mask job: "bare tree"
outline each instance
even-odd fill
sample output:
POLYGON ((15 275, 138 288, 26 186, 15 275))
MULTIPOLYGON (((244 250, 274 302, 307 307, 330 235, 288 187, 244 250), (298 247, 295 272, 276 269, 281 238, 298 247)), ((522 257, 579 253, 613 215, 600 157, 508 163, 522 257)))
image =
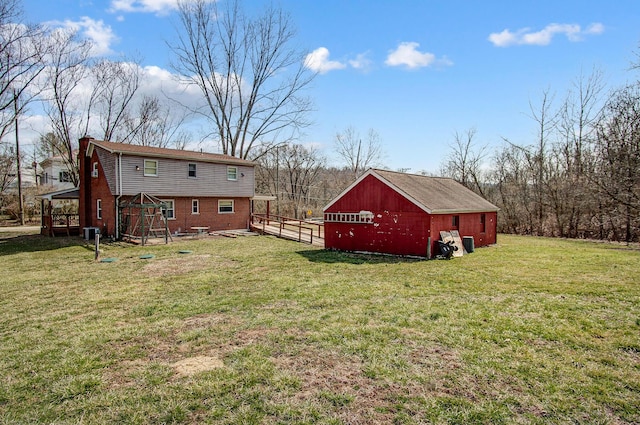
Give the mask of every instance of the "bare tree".
POLYGON ((628 242, 640 238, 640 221, 639 217, 640 209, 640 82, 617 90, 606 104, 601 121, 598 125, 598 134, 596 145, 598 160, 596 167, 594 182, 606 200, 609 212, 608 217, 613 239, 622 239, 628 242))
POLYGON ((320 183, 320 178, 325 167, 326 160, 316 148, 293 143, 280 145, 275 149, 269 149, 259 156, 256 183, 258 191, 262 193, 269 193, 278 197, 278 212, 284 215, 292 215, 297 218, 302 216, 303 210, 310 209, 317 206, 323 202, 320 194, 323 189, 320 183))
POLYGON ((1 0, 0 5, 0 141, 14 122, 17 115, 21 115, 26 107, 38 93, 33 83, 45 67, 43 57, 46 51, 46 45, 42 40, 43 29, 39 26, 22 23, 23 14, 18 0, 1 0))
POLYGON ((581 229, 598 213, 598 206, 593 201, 593 186, 589 181, 594 162, 593 147, 596 136, 596 127, 601 111, 601 93, 604 87, 602 72, 595 70, 588 76, 581 76, 574 81, 573 86, 561 107, 558 124, 558 140, 554 143, 551 160, 554 171, 550 176, 549 192, 551 206, 555 219, 558 236, 576 238, 582 233, 581 229))
MULTIPOLYGON (((3 195, 14 181, 16 177, 15 169, 15 163, 16 163, 14 150, 10 148, 10 146, 4 144, 0 144, 0 194, 3 195)), ((1 206, 2 197, 0 196, 0 206, 1 206)))
POLYGON ((91 108, 91 89, 87 89, 90 85, 89 81, 90 71, 90 51, 92 47, 91 43, 85 40, 79 40, 74 32, 55 30, 49 34, 52 48, 47 58, 48 65, 43 83, 46 87, 44 105, 51 123, 52 131, 55 136, 61 143, 55 145, 55 149, 60 150, 54 153, 62 158, 75 186, 79 183, 77 165, 74 154, 76 143, 80 136, 87 134, 90 126, 91 108))
POLYGON ((290 19, 283 11, 269 6, 260 16, 253 18, 244 13, 237 0, 221 3, 205 0, 179 1, 180 30, 177 43, 171 47, 175 55, 174 69, 202 91, 204 107, 195 111, 211 121, 213 129, 211 134, 220 145, 224 154, 245 158, 249 157, 254 147, 259 144, 272 144, 293 139, 300 128, 309 124, 306 117, 310 109, 310 101, 302 95, 314 76, 304 65, 305 53, 295 49, 294 42, 295 33, 290 19))
POLYGON ((163 104, 157 96, 144 96, 135 114, 130 114, 126 117, 122 134, 121 141, 125 143, 147 146, 184 148, 189 138, 189 133, 182 129, 182 125, 187 118, 186 114, 177 114, 167 105, 163 104))
POLYGON ((378 166, 383 158, 384 154, 379 134, 373 128, 368 131, 367 138, 363 144, 361 136, 354 127, 350 126, 344 130, 336 134, 335 139, 336 152, 346 166, 353 174, 354 180, 369 168, 378 166))
POLYGON ((129 106, 140 85, 139 67, 138 63, 126 60, 114 61, 103 59, 92 66, 92 76, 94 90, 91 98, 93 106, 98 114, 101 128, 103 132, 102 139, 114 141, 116 132, 123 124, 126 119, 129 106))
POLYGON ((442 166, 442 175, 453 178, 468 188, 477 192, 482 196, 485 196, 483 188, 482 163, 486 155, 486 146, 477 147, 474 139, 477 132, 475 128, 470 128, 463 134, 455 132, 454 137, 454 141, 451 146, 451 151, 442 166))

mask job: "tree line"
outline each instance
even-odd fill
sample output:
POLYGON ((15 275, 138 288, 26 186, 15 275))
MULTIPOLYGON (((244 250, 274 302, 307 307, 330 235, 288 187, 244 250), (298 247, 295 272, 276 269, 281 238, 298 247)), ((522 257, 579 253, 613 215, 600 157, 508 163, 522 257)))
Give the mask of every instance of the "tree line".
POLYGON ((535 139, 527 145, 504 139, 502 145, 492 152, 477 143, 475 128, 455 135, 450 153, 442 165, 441 174, 454 178, 500 207, 498 223, 499 232, 572 238, 588 238, 630 242, 640 240, 640 80, 606 92, 602 73, 595 69, 590 75, 577 78, 568 93, 558 102, 549 90, 544 91, 539 102, 530 104, 530 117, 537 131, 535 139))

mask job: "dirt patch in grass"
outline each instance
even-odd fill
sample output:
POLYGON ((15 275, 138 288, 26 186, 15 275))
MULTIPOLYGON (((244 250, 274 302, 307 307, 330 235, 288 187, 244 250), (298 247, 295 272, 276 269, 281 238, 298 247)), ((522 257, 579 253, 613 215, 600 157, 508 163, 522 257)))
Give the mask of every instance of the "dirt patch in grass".
POLYGON ((194 357, 186 358, 172 364, 172 366, 177 373, 182 376, 190 376, 200 372, 213 370, 224 366, 223 361, 217 357, 207 356, 196 356, 194 357))
POLYGON ((133 337, 125 340, 113 342, 111 348, 115 355, 123 359, 113 364, 104 375, 105 380, 111 388, 135 386, 139 376, 153 366, 157 366, 171 368, 178 377, 190 376, 198 372, 213 370, 224 366, 222 358, 218 353, 226 350, 230 344, 225 344, 224 340, 217 343, 213 341, 203 344, 198 340, 185 339, 185 335, 196 332, 205 331, 209 328, 216 327, 228 330, 240 326, 241 322, 234 318, 223 314, 200 314, 186 319, 168 332, 161 335, 147 335, 133 337))

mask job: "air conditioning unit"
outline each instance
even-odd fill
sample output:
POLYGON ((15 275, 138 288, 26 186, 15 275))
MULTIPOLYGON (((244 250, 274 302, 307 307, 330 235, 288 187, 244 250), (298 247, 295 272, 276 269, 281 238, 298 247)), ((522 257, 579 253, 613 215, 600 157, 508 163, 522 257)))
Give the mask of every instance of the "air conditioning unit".
POLYGON ((91 176, 94 178, 97 178, 98 176, 98 170, 92 170, 91 176))

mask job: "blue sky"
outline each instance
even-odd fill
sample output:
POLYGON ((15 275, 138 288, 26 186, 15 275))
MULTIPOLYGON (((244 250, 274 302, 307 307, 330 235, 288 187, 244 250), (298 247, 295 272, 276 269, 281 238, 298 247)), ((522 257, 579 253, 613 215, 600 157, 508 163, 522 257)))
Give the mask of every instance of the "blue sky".
MULTIPOLYGON (((477 144, 496 146, 505 138, 520 144, 534 143, 536 128, 530 114, 529 104, 538 105, 544 91, 550 90, 559 102, 581 73, 589 75, 595 66, 604 73, 608 87, 613 88, 638 78, 638 72, 628 71, 635 53, 640 53, 640 2, 636 0, 595 1, 587 0, 524 1, 400 0, 393 1, 357 0, 283 0, 273 2, 289 12, 298 30, 298 44, 313 55, 309 61, 319 73, 308 93, 314 102, 313 124, 300 141, 319 146, 331 160, 335 134, 351 125, 365 138, 369 128, 378 131, 386 153, 384 165, 391 169, 437 172, 457 132, 462 133, 475 127, 477 144)), ((101 55, 138 55, 148 70, 147 79, 167 80, 171 53, 166 44, 175 36, 175 0, 23 0, 28 21, 76 26, 84 36, 94 39, 101 55)), ((244 0, 245 8, 261 8, 264 1, 244 0)))

